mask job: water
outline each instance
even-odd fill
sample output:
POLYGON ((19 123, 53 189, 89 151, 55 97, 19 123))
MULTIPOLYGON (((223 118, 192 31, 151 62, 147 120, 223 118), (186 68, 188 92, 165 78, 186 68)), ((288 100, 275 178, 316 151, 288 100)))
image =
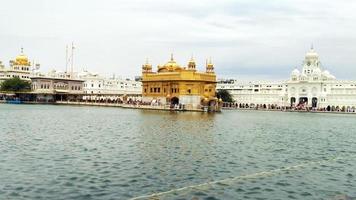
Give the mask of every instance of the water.
POLYGON ((269 112, 253 111, 225 111, 220 114, 194 113, 175 113, 114 108, 33 105, 0 105, 0 199, 128 199, 138 197, 144 199, 151 194, 158 194, 153 199, 304 199, 344 199, 356 197, 356 115, 269 112))

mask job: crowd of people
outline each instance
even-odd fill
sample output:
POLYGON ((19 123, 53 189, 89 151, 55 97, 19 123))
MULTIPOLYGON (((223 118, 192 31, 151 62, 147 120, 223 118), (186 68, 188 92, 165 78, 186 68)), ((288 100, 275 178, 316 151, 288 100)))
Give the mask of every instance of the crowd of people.
POLYGON ((305 103, 301 103, 296 105, 286 106, 279 106, 276 104, 250 104, 244 103, 228 102, 224 102, 223 104, 223 108, 228 109, 243 109, 264 110, 275 110, 288 111, 292 111, 323 112, 341 112, 352 113, 356 113, 356 109, 355 107, 347 106, 329 106, 322 108, 310 107, 305 103))

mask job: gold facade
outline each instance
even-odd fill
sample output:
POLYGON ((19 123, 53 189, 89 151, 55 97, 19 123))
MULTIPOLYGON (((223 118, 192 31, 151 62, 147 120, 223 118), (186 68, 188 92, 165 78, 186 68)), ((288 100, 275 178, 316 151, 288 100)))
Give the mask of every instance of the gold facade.
POLYGON ((147 62, 142 67, 142 93, 144 98, 151 100, 160 100, 164 103, 169 104, 176 104, 180 103, 191 106, 198 105, 203 105, 216 104, 217 100, 216 95, 216 83, 217 83, 213 65, 210 60, 206 65, 206 72, 198 72, 196 69, 196 64, 193 58, 188 62, 187 68, 181 66, 172 58, 164 65, 157 67, 157 72, 152 72, 152 65, 147 62))

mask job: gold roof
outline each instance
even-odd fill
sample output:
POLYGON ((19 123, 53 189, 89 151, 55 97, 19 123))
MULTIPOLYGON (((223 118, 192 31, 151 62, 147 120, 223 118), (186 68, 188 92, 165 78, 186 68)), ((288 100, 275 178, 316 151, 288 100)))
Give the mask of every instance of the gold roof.
POLYGON ((172 53, 171 55, 171 59, 166 64, 162 66, 158 66, 158 72, 175 71, 181 71, 182 69, 182 67, 174 60, 173 55, 172 53))
POLYGON ((29 60, 28 62, 28 58, 23 52, 23 48, 21 48, 21 54, 17 56, 16 55, 15 62, 14 64, 17 65, 30 65, 29 60))

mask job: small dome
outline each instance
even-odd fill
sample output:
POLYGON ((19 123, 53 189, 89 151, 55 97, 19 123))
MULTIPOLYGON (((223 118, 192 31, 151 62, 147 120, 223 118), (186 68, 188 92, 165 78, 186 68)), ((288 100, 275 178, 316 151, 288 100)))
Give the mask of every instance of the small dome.
POLYGON ((326 71, 323 71, 322 75, 327 77, 331 75, 329 71, 328 70, 324 70, 326 71))
POLYGON ((329 71, 326 70, 322 72, 322 75, 327 78, 327 79, 332 80, 336 79, 334 75, 333 77, 332 73, 331 75, 329 71))
POLYGON ((15 59, 15 60, 18 65, 27 65, 28 63, 28 57, 26 55, 22 54, 20 55, 18 55, 15 59))
POLYGON ((299 75, 300 73, 301 72, 297 69, 294 69, 291 74, 294 75, 299 75))
POLYGON ((20 65, 29 66, 30 64, 29 60, 28 62, 28 58, 23 52, 23 48, 21 48, 21 54, 16 57, 14 63, 16 65, 20 65))

